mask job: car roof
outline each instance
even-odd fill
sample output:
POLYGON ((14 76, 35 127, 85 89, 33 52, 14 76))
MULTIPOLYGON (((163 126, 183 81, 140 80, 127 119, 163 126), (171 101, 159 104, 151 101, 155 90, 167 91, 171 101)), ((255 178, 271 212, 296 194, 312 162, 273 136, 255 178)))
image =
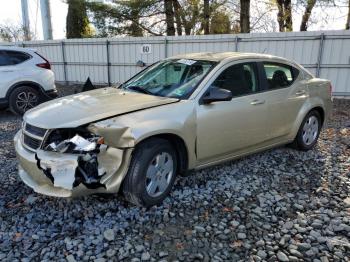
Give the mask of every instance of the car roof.
POLYGON ((35 49, 25 48, 16 46, 4 45, 0 45, 0 50, 4 50, 17 51, 27 52, 31 53, 36 51, 35 49))
POLYGON ((281 61, 291 62, 284 58, 267 54, 252 53, 236 52, 204 52, 200 53, 193 53, 178 55, 168 58, 171 59, 184 59, 203 60, 219 62, 227 59, 228 60, 233 60, 245 58, 249 58, 272 59, 283 60, 281 61))

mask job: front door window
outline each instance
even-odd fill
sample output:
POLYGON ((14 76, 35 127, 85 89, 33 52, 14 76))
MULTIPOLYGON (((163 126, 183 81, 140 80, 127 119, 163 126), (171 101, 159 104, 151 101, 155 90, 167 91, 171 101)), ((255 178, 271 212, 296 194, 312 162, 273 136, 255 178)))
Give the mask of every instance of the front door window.
POLYGON ((256 63, 244 63, 240 64, 233 65, 224 70, 213 83, 212 86, 215 87, 230 90, 233 96, 234 97, 241 96, 251 94, 256 92, 258 88, 258 80, 256 67, 256 63))

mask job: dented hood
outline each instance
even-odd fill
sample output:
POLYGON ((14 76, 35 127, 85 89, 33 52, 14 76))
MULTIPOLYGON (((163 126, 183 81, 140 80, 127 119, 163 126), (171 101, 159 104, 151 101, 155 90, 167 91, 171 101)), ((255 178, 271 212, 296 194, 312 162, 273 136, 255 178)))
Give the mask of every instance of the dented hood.
POLYGON ((148 95, 133 92, 129 92, 119 89, 110 87, 81 93, 53 100, 42 104, 27 112, 24 116, 24 120, 32 125, 48 129, 59 128, 71 128, 126 113, 172 103, 179 101, 178 99, 148 95))

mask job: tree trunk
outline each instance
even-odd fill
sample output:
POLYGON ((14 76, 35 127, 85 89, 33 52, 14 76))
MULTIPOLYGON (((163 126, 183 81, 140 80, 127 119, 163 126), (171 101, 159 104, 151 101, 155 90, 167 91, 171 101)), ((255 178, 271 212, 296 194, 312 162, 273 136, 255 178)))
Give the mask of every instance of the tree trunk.
POLYGON ((184 27, 185 27, 185 34, 187 35, 191 35, 191 25, 188 23, 186 23, 184 27))
POLYGON ((284 32, 285 31, 284 24, 285 24, 284 21, 285 20, 284 17, 284 9, 283 0, 277 0, 276 3, 277 3, 278 11, 277 15, 277 19, 279 26, 279 30, 280 32, 284 32))
POLYGON ((66 20, 66 37, 69 38, 82 38, 88 36, 89 32, 89 23, 87 14, 86 9, 86 4, 84 0, 70 0, 66 3, 68 3, 68 10, 66 20))
POLYGON ((316 0, 307 0, 307 3, 304 14, 303 13, 302 21, 300 27, 300 31, 307 31, 308 22, 311 15, 312 10, 316 2, 316 0))
POLYGON ((181 6, 178 1, 179 0, 174 0, 174 9, 176 10, 176 14, 180 16, 181 18, 182 24, 184 27, 185 33, 186 35, 190 35, 191 33, 191 28, 192 30, 191 23, 188 21, 187 21, 181 6))
POLYGON ((250 31, 250 0, 240 0, 240 27, 241 33, 249 33, 250 31))
POLYGON ((204 20, 203 21, 204 34, 210 34, 210 5, 209 0, 204 0, 203 17, 204 20))
POLYGON ((174 18, 174 12, 173 7, 172 0, 164 0, 164 4, 166 20, 166 31, 168 36, 173 36, 175 35, 174 18))
POLYGON ((346 28, 345 26, 346 30, 350 30, 350 0, 349 0, 348 5, 348 12, 347 19, 346 28))
POLYGON ((178 2, 175 0, 173 0, 172 3, 173 3, 173 7, 175 12, 176 28, 177 33, 180 37, 182 34, 182 24, 180 15, 179 11, 180 13, 179 6, 174 2, 178 2))
POLYGON ((291 0, 284 0, 284 7, 285 15, 284 13, 285 19, 285 27, 286 31, 293 31, 292 13, 292 11, 291 0))

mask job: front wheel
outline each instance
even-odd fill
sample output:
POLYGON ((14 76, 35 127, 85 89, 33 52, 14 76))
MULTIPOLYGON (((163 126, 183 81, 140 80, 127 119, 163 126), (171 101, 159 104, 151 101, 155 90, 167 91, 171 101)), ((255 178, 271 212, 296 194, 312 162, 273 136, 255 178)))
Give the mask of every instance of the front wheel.
POLYGON ((307 151, 313 148, 317 142, 321 129, 322 124, 320 115, 318 111, 314 110, 312 110, 307 114, 302 123, 299 129, 296 137, 292 144, 293 147, 300 150, 305 151, 307 151))
POLYGON ((176 176, 177 164, 176 152, 169 142, 163 139, 154 138, 140 144, 135 150, 132 156, 128 172, 123 182, 122 189, 124 196, 128 201, 140 206, 148 207, 159 204, 164 200, 171 190, 176 176))

